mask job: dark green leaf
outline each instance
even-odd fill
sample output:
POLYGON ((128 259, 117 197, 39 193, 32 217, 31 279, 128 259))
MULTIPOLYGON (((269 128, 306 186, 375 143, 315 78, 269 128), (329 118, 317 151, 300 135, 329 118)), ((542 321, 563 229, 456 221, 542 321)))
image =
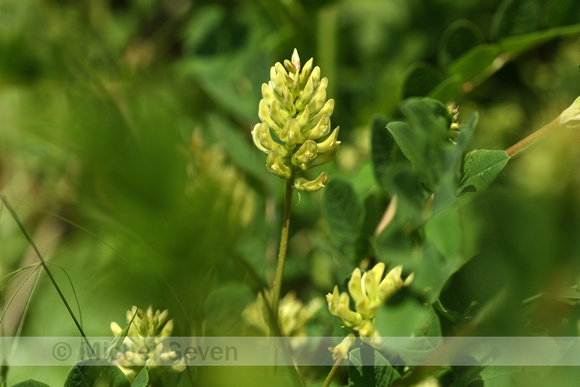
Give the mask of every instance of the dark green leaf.
POLYGON ((508 154, 502 150, 488 150, 482 149, 470 153, 466 155, 463 170, 463 175, 460 186, 457 191, 457 195, 468 190, 471 191, 480 191, 487 187, 497 176, 505 166, 509 160, 508 154))
POLYGON ((501 52, 500 46, 485 44, 473 48, 449 65, 447 71, 449 75, 457 75, 460 82, 466 82, 484 73, 492 64, 501 52))
POLYGON ((573 24, 577 24, 580 20, 580 2, 576 0, 550 0, 544 8, 543 12, 542 23, 545 27, 551 28, 573 24))
POLYGON ((130 384, 123 372, 115 365, 107 361, 99 359, 89 359, 91 360, 82 361, 74 365, 67 376, 64 387, 90 387, 101 386, 101 385, 109 387, 130 387, 130 384))
POLYGON ((394 157, 395 152, 400 153, 393 137, 386 128, 388 121, 385 117, 375 117, 372 122, 371 130, 372 158, 375 177, 380 184, 385 179, 389 173, 389 169, 395 161, 394 157))
POLYGON ((466 20, 458 20, 450 25, 443 34, 441 44, 439 51, 439 63, 444 68, 457 59, 472 48, 479 45, 483 42, 483 36, 475 24, 466 20))
POLYGON ((50 386, 46 384, 35 380, 30 379, 16 384, 11 387, 48 387, 50 386))
POLYGON ((416 130, 408 124, 403 122, 391 122, 386 126, 395 139, 399 147, 404 154, 419 171, 428 168, 427 160, 425 158, 425 140, 426 135, 416 130))
POLYGON ((348 385, 352 387, 367 387, 388 386, 394 381, 400 378, 399 374, 390 364, 386 358, 378 351, 364 344, 362 347, 352 350, 349 354, 349 360, 348 379, 349 377, 348 385))
POLYGON ((419 63, 421 64, 416 64, 409 69, 405 75, 402 87, 402 99, 406 99, 412 97, 423 97, 428 95, 430 91, 443 80, 443 75, 440 70, 430 65, 419 63))
POLYGON ((353 255, 355 246, 363 218, 363 210, 354 190, 348 182, 338 179, 332 179, 325 188, 323 210, 333 238, 346 254, 353 255))
POLYGON ((146 387, 149 381, 149 374, 147 368, 148 367, 143 367, 139 373, 136 376, 131 385, 131 387, 146 387))
POLYGON ((496 12, 492 21, 491 31, 491 35, 494 40, 510 36, 519 35, 535 31, 538 27, 540 14, 540 8, 536 0, 503 0, 496 12))

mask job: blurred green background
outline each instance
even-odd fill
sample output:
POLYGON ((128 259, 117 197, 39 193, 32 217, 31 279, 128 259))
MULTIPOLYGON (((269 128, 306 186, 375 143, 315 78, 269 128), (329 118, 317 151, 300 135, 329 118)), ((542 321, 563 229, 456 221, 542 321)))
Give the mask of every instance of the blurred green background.
MULTIPOLYGON (((449 94, 460 107, 460 121, 479 110, 480 120, 471 148, 505 149, 553 119, 579 95, 580 87, 578 44, 580 8, 575 1, 520 2, 536 5, 517 14, 536 18, 519 30, 503 31, 497 15, 507 2, 492 0, 360 0, 208 1, 162 0, 106 1, 0 0, 0 191, 7 196, 45 256, 56 265, 52 269, 69 300, 75 300, 65 272, 73 283, 88 336, 108 336, 110 321, 124 322, 125 311, 133 306, 168 309, 176 325, 175 336, 237 334, 242 310, 273 277, 281 216, 284 183, 265 170, 265 156, 253 147, 250 132, 257 119, 260 85, 269 79, 269 67, 298 50, 304 63, 311 56, 329 80, 329 96, 337 101, 332 123, 340 126, 341 150, 336 162, 326 168, 332 177, 348 180, 362 200, 378 191, 370 159, 370 125, 374 116, 400 120, 399 104, 404 97, 428 95, 451 71, 448 65, 461 54, 445 44, 450 26, 466 26, 468 46, 496 42, 502 37, 559 28, 554 35, 503 55, 495 72, 475 72, 449 94)), ((542 292, 557 291, 576 284, 580 260, 580 151, 580 134, 562 130, 512 162, 489 190, 462 203, 466 257, 483 251, 494 257, 475 272, 510 285, 515 302, 542 292)), ((323 194, 302 195, 294 210, 284 291, 294 289, 303 300, 324 296, 353 269, 352 262, 334 244, 321 210, 323 194)), ((75 336, 79 334, 51 284, 42 275, 34 290, 25 285, 8 310, 2 327, 4 335, 75 336), (24 309, 31 291, 30 306, 24 309)), ((37 260, 4 207, 0 214, 0 272, 2 276, 37 260)), ((542 333, 578 335, 576 304, 562 309, 550 304, 537 307, 542 333)), ((488 326, 485 334, 516 334, 526 329, 518 316, 504 316, 488 326)), ((66 369, 35 368, 32 377, 52 385, 62 385, 66 369)), ((12 366, 8 375, 9 385, 32 376, 30 370, 12 366)), ((21 277, 1 290, 5 305, 25 278, 21 277)), ((319 313, 320 331, 337 322, 325 309, 319 313)))

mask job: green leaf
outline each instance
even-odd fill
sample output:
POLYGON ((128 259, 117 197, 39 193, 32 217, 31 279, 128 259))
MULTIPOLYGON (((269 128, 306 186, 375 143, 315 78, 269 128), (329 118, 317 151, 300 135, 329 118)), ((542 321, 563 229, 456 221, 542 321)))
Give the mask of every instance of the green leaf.
POLYGON ((388 121, 386 118, 378 116, 373 119, 371 127, 371 132, 372 156, 373 167, 376 179, 380 183, 386 179, 389 174, 389 170, 396 161, 394 156, 395 152, 400 153, 393 137, 386 128, 388 121))
POLYGON ((480 191, 487 187, 497 176, 505 166, 509 160, 508 154, 502 150, 488 150, 482 149, 470 153, 466 155, 463 170, 463 175, 460 186, 457 190, 457 195, 467 191, 480 191))
POLYGON ((469 21, 465 20, 458 20, 450 25, 443 34, 439 51, 439 64, 444 68, 457 59, 472 48, 483 43, 483 36, 476 25, 469 21))
POLYGON ((443 75, 440 70, 430 65, 420 63, 414 65, 409 69, 404 77, 404 80, 402 86, 402 99, 406 99, 412 97, 423 97, 428 95, 431 90, 443 80, 443 75))
POLYGON ((425 135, 414 128, 410 125, 404 122, 392 122, 387 125, 387 128, 396 140, 397 144, 403 153, 418 170, 423 170, 429 167, 425 158, 425 135))
POLYGON ((126 377, 120 369, 112 363, 101 359, 90 359, 75 364, 68 374, 65 382, 64 387, 94 387, 102 385, 110 387, 130 387, 130 384, 126 377))
POLYGON ((149 381, 149 374, 147 368, 148 367, 143 367, 139 373, 136 376, 132 384, 131 383, 131 387, 146 387, 149 381))
POLYGON ((561 36, 568 36, 580 33, 580 24, 573 25, 534 32, 522 35, 508 37, 500 40, 499 44, 504 51, 517 54, 561 36))
POLYGON ((49 385, 35 380, 30 379, 16 384, 11 387, 50 387, 49 385))
POLYGON ((540 8, 536 0, 503 0, 496 12, 492 21, 491 30, 492 39, 496 40, 504 37, 525 34, 536 30, 539 24, 540 12, 540 8))
POLYGON ((338 179, 334 179, 329 182, 325 189, 323 207, 324 214, 329 226, 333 238, 346 254, 352 256, 362 223, 363 217, 363 209, 353 188, 348 182, 338 179))
POLYGON ((473 48, 449 65, 447 71, 449 75, 456 75, 461 83, 469 81, 483 73, 491 66, 496 58, 501 54, 501 48, 497 45, 485 44, 473 48))
POLYGON ((388 386, 394 381, 400 378, 400 374, 393 368, 385 357, 378 351, 364 344, 362 347, 352 350, 349 354, 348 385, 352 387, 365 387, 388 386))
POLYGON ((460 224, 459 215, 456 208, 452 206, 448 206, 448 207, 438 212, 426 223, 425 228, 426 238, 431 241, 440 253, 445 257, 450 257, 459 254, 462 242, 462 229, 460 224))

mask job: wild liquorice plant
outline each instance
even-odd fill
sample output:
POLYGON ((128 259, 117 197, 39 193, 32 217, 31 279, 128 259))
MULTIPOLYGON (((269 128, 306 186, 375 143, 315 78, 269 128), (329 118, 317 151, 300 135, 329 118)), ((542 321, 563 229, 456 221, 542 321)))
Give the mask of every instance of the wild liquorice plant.
POLYGON ((256 124, 252 132, 253 140, 257 148, 267 154, 266 166, 269 171, 286 181, 286 192, 283 223, 280 242, 277 268, 273 285, 271 306, 273 315, 271 325, 278 325, 281 286, 287 246, 293 191, 317 192, 329 182, 328 172, 322 172, 315 180, 309 180, 299 175, 311 168, 326 163, 334 158, 338 151, 340 142, 337 138, 339 131, 338 127, 331 132, 331 118, 334 108, 335 100, 327 98, 328 78, 322 77, 319 66, 314 67, 312 58, 302 65, 296 48, 289 60, 285 60, 283 65, 278 61, 270 70, 270 82, 262 84, 262 99, 259 104, 258 113, 261 123, 256 124))

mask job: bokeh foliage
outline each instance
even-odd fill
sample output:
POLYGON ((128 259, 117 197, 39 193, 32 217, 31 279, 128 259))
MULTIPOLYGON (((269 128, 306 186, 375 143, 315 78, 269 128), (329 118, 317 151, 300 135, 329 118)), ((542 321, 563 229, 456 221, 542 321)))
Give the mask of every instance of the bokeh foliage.
MULTIPOLYGON (((168 309, 176 324, 176 335, 239 335, 242 311, 273 278, 284 185, 265 170, 265 156, 253 148, 249 130, 256 124, 261 82, 267 81, 270 65, 289 56, 295 46, 305 62, 311 55, 329 81, 329 96, 337 100, 332 122, 341 127, 341 150, 335 164, 327 168, 332 180, 325 193, 295 199, 283 293, 293 289, 304 300, 323 296, 359 266, 382 260, 390 266, 400 263, 417 276, 412 288, 383 310, 382 335, 411 334, 435 317, 441 334, 462 334, 467 327, 482 335, 578 335, 578 283, 580 216, 579 134, 562 130, 511 162, 486 190, 454 200, 455 188, 428 223, 422 225, 422 207, 431 192, 451 187, 457 164, 429 165, 433 153, 450 155, 448 147, 429 148, 429 140, 417 151, 392 147, 403 121, 417 124, 411 97, 429 97, 458 104, 463 127, 473 126, 473 136, 464 149, 503 150, 553 119, 579 95, 578 45, 580 2, 568 0, 485 0, 195 1, 178 0, 100 1, 1 0, 0 5, 0 190, 9 198, 46 256, 65 270, 74 285, 88 335, 109 335, 109 321, 120 321, 131 305, 168 309), (389 227, 375 239, 375 230, 394 193, 400 209, 389 227), (469 120, 478 111, 477 124, 469 120), (469 321, 478 315, 477 327, 469 321)), ((42 275, 26 311, 26 296, 13 303, 3 326, 4 335, 21 335, 74 336, 78 333, 51 285, 42 275)), ((4 209, 0 214, 0 270, 1 276, 35 261, 17 228, 4 209)), ((239 369, 226 373, 207 369, 199 372, 198 385, 226 385, 269 377, 263 369, 239 369)), ((535 369, 521 378, 523 385, 564 384, 578 373, 535 369)), ((333 316, 323 309, 309 329, 311 334, 343 334, 333 316)), ((455 380, 460 386, 482 378, 488 386, 509 383, 512 374, 471 373, 455 380)), ((67 369, 35 369, 34 378, 52 385, 62 385, 67 369)), ((8 373, 10 384, 28 378, 31 371, 12 367, 8 373)), ((319 386, 328 369, 305 373, 308 382, 319 386)), ((68 298, 74 300, 66 275, 55 270, 68 298)), ((2 293, 5 303, 17 288, 9 286, 2 293)))

